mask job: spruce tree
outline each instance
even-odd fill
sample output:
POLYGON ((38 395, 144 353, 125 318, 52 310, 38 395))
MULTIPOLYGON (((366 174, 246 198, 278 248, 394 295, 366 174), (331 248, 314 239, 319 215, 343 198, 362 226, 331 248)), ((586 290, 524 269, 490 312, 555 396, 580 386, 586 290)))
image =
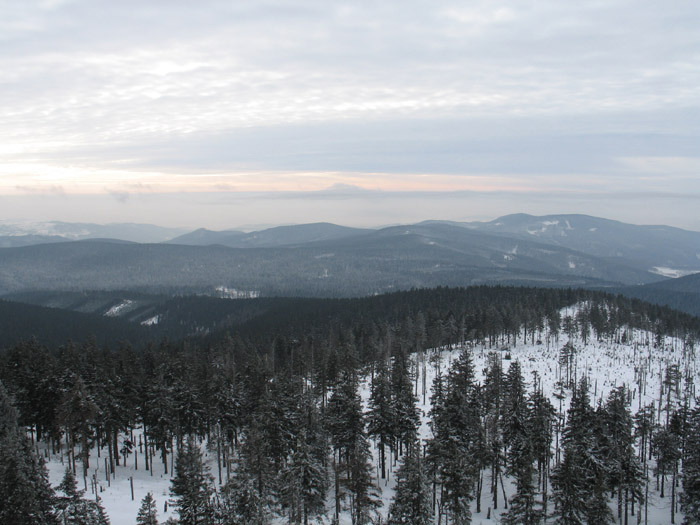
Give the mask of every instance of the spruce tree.
POLYGON ((450 368, 447 379, 447 387, 443 393, 442 385, 437 384, 439 391, 434 393, 433 420, 430 425, 434 436, 429 442, 430 463, 436 480, 443 486, 443 504, 453 523, 459 525, 471 523, 470 503, 474 495, 474 490, 481 465, 484 463, 483 454, 485 449, 480 410, 481 410, 479 390, 469 349, 464 349, 450 368))
POLYGON ((180 521, 183 525, 202 525, 212 523, 212 505, 210 500, 213 491, 212 486, 213 480, 208 472, 208 467, 203 463, 202 454, 199 447, 193 439, 188 439, 186 445, 178 450, 175 468, 175 475, 171 482, 170 492, 173 497, 173 503, 177 510, 180 521))
POLYGON ((77 489, 77 481, 71 469, 67 468, 62 482, 59 484, 58 489, 63 495, 57 496, 57 505, 58 515, 61 523, 65 525, 109 525, 109 521, 99 501, 86 500, 83 496, 85 491, 77 489))
POLYGON ((309 521, 309 517, 313 518, 321 516, 325 513, 325 499, 328 486, 327 472, 324 466, 325 450, 321 449, 319 454, 318 445, 311 442, 306 431, 301 430, 297 440, 295 451, 282 472, 280 478, 279 500, 283 507, 288 509, 291 523, 303 523, 307 525, 309 521))
POLYGON ((139 525, 158 525, 156 503, 151 492, 148 492, 146 496, 142 499, 140 508, 137 515, 136 522, 139 525))
POLYGON ((509 447, 512 441, 518 438, 520 434, 524 432, 527 416, 527 407, 525 397, 525 385, 519 361, 515 360, 510 365, 504 382, 505 400, 503 409, 504 413, 504 423, 503 427, 504 441, 505 445, 509 447))
POLYGON ((29 523, 41 525, 55 524, 57 520, 52 507, 55 495, 48 481, 48 475, 43 462, 34 452, 28 438, 20 429, 17 422, 17 413, 2 383, 0 383, 0 523, 29 523))
POLYGON ((680 444, 680 439, 671 429, 661 427, 654 435, 654 448, 657 461, 655 470, 655 474, 661 477, 661 486, 660 497, 665 497, 665 481, 667 476, 675 472, 677 468, 677 464, 681 457, 680 444))
POLYGON ((420 419, 417 408, 417 400, 413 391, 413 381, 411 373, 411 361, 404 351, 400 351, 393 359, 391 384, 394 425, 393 423, 395 438, 398 442, 399 448, 406 448, 413 442, 420 424, 420 419))
POLYGON ((552 475, 553 498, 556 506, 552 516, 557 524, 568 525, 583 525, 587 523, 587 513, 588 509, 586 503, 588 492, 582 470, 575 458, 575 452, 565 450, 563 460, 555 469, 552 475))
POLYGON ((268 521, 264 503, 260 496, 253 477, 243 469, 239 469, 235 476, 231 477, 221 490, 221 503, 217 511, 217 520, 223 523, 242 523, 258 525, 265 525, 268 521))
POLYGON ((394 412, 394 405, 391 398, 391 381, 388 368, 384 359, 380 359, 372 384, 367 417, 368 427, 368 435, 378 439, 380 467, 382 480, 386 478, 386 446, 393 446, 395 431, 394 424, 396 420, 394 412))
POLYGON ((503 422, 504 377, 500 352, 490 352, 487 359, 487 369, 483 387, 484 417, 484 423, 487 440, 488 458, 491 468, 491 485, 490 489, 493 499, 493 508, 497 510, 499 496, 498 483, 501 476, 502 468, 505 461, 502 426, 503 422))
POLYGON ((601 414, 602 427, 597 437, 603 457, 607 476, 608 486, 611 490, 617 489, 618 497, 618 509, 621 519, 623 500, 626 518, 629 511, 629 500, 638 501, 642 498, 642 469, 634 449, 633 419, 627 403, 627 389, 623 386, 615 389, 610 393, 604 409, 601 414))
POLYGON ((349 453, 345 467, 347 474, 345 482, 351 501, 351 514, 354 525, 366 525, 374 522, 376 510, 383 505, 379 496, 380 492, 374 482, 369 441, 363 433, 356 441, 349 453))
POLYGON ((689 415, 686 446, 686 456, 683 463, 683 491, 681 495, 681 500, 685 514, 684 525, 700 525, 700 406, 696 406, 689 415))
POLYGON ((57 417, 66 428, 70 436, 72 449, 76 443, 80 442, 80 455, 83 465, 83 475, 87 477, 87 471, 89 467, 90 445, 94 432, 93 424, 98 413, 98 408, 92 396, 81 377, 79 375, 75 380, 73 386, 64 396, 63 401, 59 408, 57 417))
POLYGON ((351 501, 350 509, 355 523, 361 525, 369 522, 373 512, 381 503, 377 496, 377 490, 372 481, 372 469, 369 443, 365 429, 365 422, 355 374, 345 370, 336 386, 329 402, 326 417, 326 422, 337 458, 335 464, 336 482, 335 486, 336 500, 336 514, 339 510, 340 502, 344 496, 349 496, 351 501))
POLYGON ((583 379, 574 393, 568 413, 568 419, 563 438, 564 460, 556 467, 552 477, 553 497, 557 506, 553 514, 556 523, 569 524, 586 523, 594 485, 596 481, 596 470, 604 463, 599 456, 593 429, 596 424, 590 402, 587 382, 583 379))
POLYGON ((517 478, 517 489, 515 494, 510 501, 510 508, 502 518, 501 523, 505 525, 539 525, 544 520, 544 512, 542 508, 542 503, 537 498, 537 491, 533 479, 535 472, 531 461, 527 464, 523 464, 517 478))
POLYGON ((423 525, 430 525, 433 521, 432 505, 428 475, 423 460, 420 456, 420 446, 418 442, 414 442, 403 458, 402 463, 397 474, 397 480, 396 491, 389 510, 387 525, 400 525, 404 524, 423 525))
POLYGON ((549 400, 541 391, 536 389, 530 396, 528 402, 528 410, 529 412, 527 424, 531 437, 530 441, 532 446, 533 458, 537 463, 538 467, 538 471, 542 479, 542 485, 546 487, 546 475, 548 471, 548 466, 552 453, 553 430, 556 418, 556 410, 549 400))

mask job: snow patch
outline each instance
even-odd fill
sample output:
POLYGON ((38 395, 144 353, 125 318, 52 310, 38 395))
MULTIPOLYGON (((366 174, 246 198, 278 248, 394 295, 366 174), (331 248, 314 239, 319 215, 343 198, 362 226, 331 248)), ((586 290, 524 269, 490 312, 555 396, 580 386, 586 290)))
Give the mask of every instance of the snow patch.
POLYGON ((576 265, 574 261, 573 260, 569 260, 568 263, 569 268, 571 269, 575 269, 576 267, 576 265))
POLYGON ((650 272, 666 277, 672 278, 676 278, 683 277, 689 275, 700 273, 700 271, 696 270, 686 270, 676 269, 665 267, 660 267, 656 266, 651 269, 650 272))
POLYGON ((223 286, 219 286, 214 289, 217 293, 217 296, 221 298, 232 299, 241 299, 258 298, 260 293, 259 291, 255 290, 238 290, 234 288, 230 288, 223 286))
POLYGON ((560 221, 556 220, 554 221, 544 221, 541 223, 545 226, 549 226, 558 225, 560 221))
POLYGON ((591 227, 593 228, 589 228, 590 233, 591 232, 593 232, 597 231, 597 227, 591 227))
POLYGON ((574 229, 570 224, 568 220, 565 221, 566 227, 567 230, 572 230, 574 229))
POLYGON ((133 301, 127 299, 116 305, 110 308, 104 315, 108 317, 117 317, 122 315, 128 311, 133 307, 133 301))
POLYGON ((140 324, 146 326, 153 326, 158 324, 160 319, 160 315, 156 315, 152 317, 141 322, 140 324))

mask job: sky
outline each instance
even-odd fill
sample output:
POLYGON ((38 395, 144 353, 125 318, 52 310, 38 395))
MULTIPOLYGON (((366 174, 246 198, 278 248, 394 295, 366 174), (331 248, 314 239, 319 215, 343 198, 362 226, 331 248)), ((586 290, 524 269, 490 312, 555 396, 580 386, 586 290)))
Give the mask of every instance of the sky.
POLYGON ((700 4, 697 0, 513 1, 484 0, 460 1, 388 0, 383 2, 308 0, 248 1, 188 0, 0 0, 0 220, 57 220, 87 222, 146 222, 165 226, 218 228, 326 221, 361 227, 432 220, 488 220, 510 213, 584 213, 640 224, 666 224, 700 231, 700 4))

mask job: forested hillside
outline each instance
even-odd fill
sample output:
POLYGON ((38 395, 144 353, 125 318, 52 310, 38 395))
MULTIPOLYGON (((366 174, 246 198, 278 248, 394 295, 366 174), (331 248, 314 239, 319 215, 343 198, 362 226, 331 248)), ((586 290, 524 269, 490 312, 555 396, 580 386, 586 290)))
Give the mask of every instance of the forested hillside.
POLYGON ((694 274, 674 279, 665 280, 658 283, 653 283, 643 286, 627 287, 619 289, 619 292, 631 297, 635 297, 645 301, 651 302, 668 306, 675 309, 689 313, 696 316, 700 316, 700 274, 694 274))
POLYGON ((91 314, 38 306, 0 299, 0 348, 8 346, 20 340, 34 340, 53 349, 70 341, 78 343, 91 339, 101 345, 113 345, 121 341, 141 345, 146 343, 153 335, 147 328, 120 318, 112 318, 91 314))
POLYGON ((218 287, 257 292, 265 296, 355 297, 423 287, 499 284, 547 286, 582 286, 649 283, 663 279, 659 275, 632 266, 629 260, 597 257, 567 248, 530 240, 515 239, 447 224, 425 224, 393 227, 367 233, 296 245, 237 248, 221 246, 189 246, 173 244, 145 244, 99 241, 67 242, 0 249, 0 295, 19 292, 42 291, 126 290, 162 294, 211 293, 218 287))
MULTIPOLYGON (((279 300, 227 333, 181 342, 157 341, 140 348, 125 345, 109 348, 90 342, 49 349, 33 341, 9 345, 0 355, 0 379, 17 405, 16 425, 26 429, 33 445, 16 451, 32 465, 35 448, 50 461, 52 470, 70 468, 51 509, 34 506, 44 516, 61 515, 68 503, 98 515, 100 490, 121 486, 121 499, 128 498, 129 477, 139 479, 138 487, 160 487, 154 498, 172 502, 164 516, 178 517, 181 523, 304 523, 318 518, 327 523, 337 516, 341 523, 411 523, 467 523, 478 514, 482 521, 498 516, 502 523, 541 523, 545 512, 563 524, 572 519, 603 524, 643 512, 647 490, 693 512, 696 493, 676 488, 676 479, 692 487, 697 461, 693 429, 700 426, 700 412, 693 408, 698 371, 694 353, 700 330, 698 318, 619 297, 577 290, 478 287, 470 289, 421 290, 353 300, 279 300), (613 381, 588 359, 630 368, 613 381), (72 477, 98 501, 97 505, 82 503, 72 477), (168 485, 150 484, 136 472, 148 472, 168 485), (526 368, 538 372, 533 381, 523 373, 526 368)), ((132 523, 136 512, 128 518, 112 504, 114 523, 132 523)), ((136 492, 145 512, 153 507, 145 492, 136 492)), ((42 478, 41 469, 33 467, 26 479, 42 478)), ((1 488, 12 496, 19 485, 1 488)))
MULTIPOLYGON (((504 330, 515 333, 521 325, 528 335, 537 329, 539 323, 566 305, 579 301, 614 302, 618 310, 628 317, 655 319, 670 330, 689 330, 698 320, 677 311, 621 296, 612 296, 603 292, 578 289, 474 286, 467 288, 421 289, 367 297, 345 299, 293 298, 223 299, 199 295, 174 297, 127 292, 31 293, 15 296, 18 300, 52 307, 40 308, 21 303, 0 301, 4 314, 0 319, 0 347, 10 346, 19 339, 35 339, 54 350, 70 340, 78 344, 92 338, 108 346, 131 345, 139 349, 147 341, 190 339, 196 341, 217 342, 228 335, 248 339, 264 348, 280 337, 300 339, 310 333, 320 333, 324 337, 339 325, 358 334, 385 331, 385 325, 402 320, 410 327, 425 325, 427 345, 439 346, 445 333, 452 342, 475 336, 481 337, 504 330)), ((362 355, 371 354, 371 348, 365 348, 367 336, 361 335, 359 344, 362 355)))

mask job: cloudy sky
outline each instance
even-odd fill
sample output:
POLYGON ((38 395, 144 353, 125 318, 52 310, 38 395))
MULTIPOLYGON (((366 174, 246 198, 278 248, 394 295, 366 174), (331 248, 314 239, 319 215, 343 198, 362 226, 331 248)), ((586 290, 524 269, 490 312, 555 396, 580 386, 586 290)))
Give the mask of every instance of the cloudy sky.
POLYGON ((377 2, 312 0, 245 1, 133 0, 0 0, 0 220, 58 220, 104 222, 146 222, 174 226, 214 228, 319 221, 368 226, 432 219, 484 220, 508 213, 585 213, 637 223, 665 223, 700 231, 700 4, 695 0, 515 1, 477 0, 454 2, 411 0, 377 2))

